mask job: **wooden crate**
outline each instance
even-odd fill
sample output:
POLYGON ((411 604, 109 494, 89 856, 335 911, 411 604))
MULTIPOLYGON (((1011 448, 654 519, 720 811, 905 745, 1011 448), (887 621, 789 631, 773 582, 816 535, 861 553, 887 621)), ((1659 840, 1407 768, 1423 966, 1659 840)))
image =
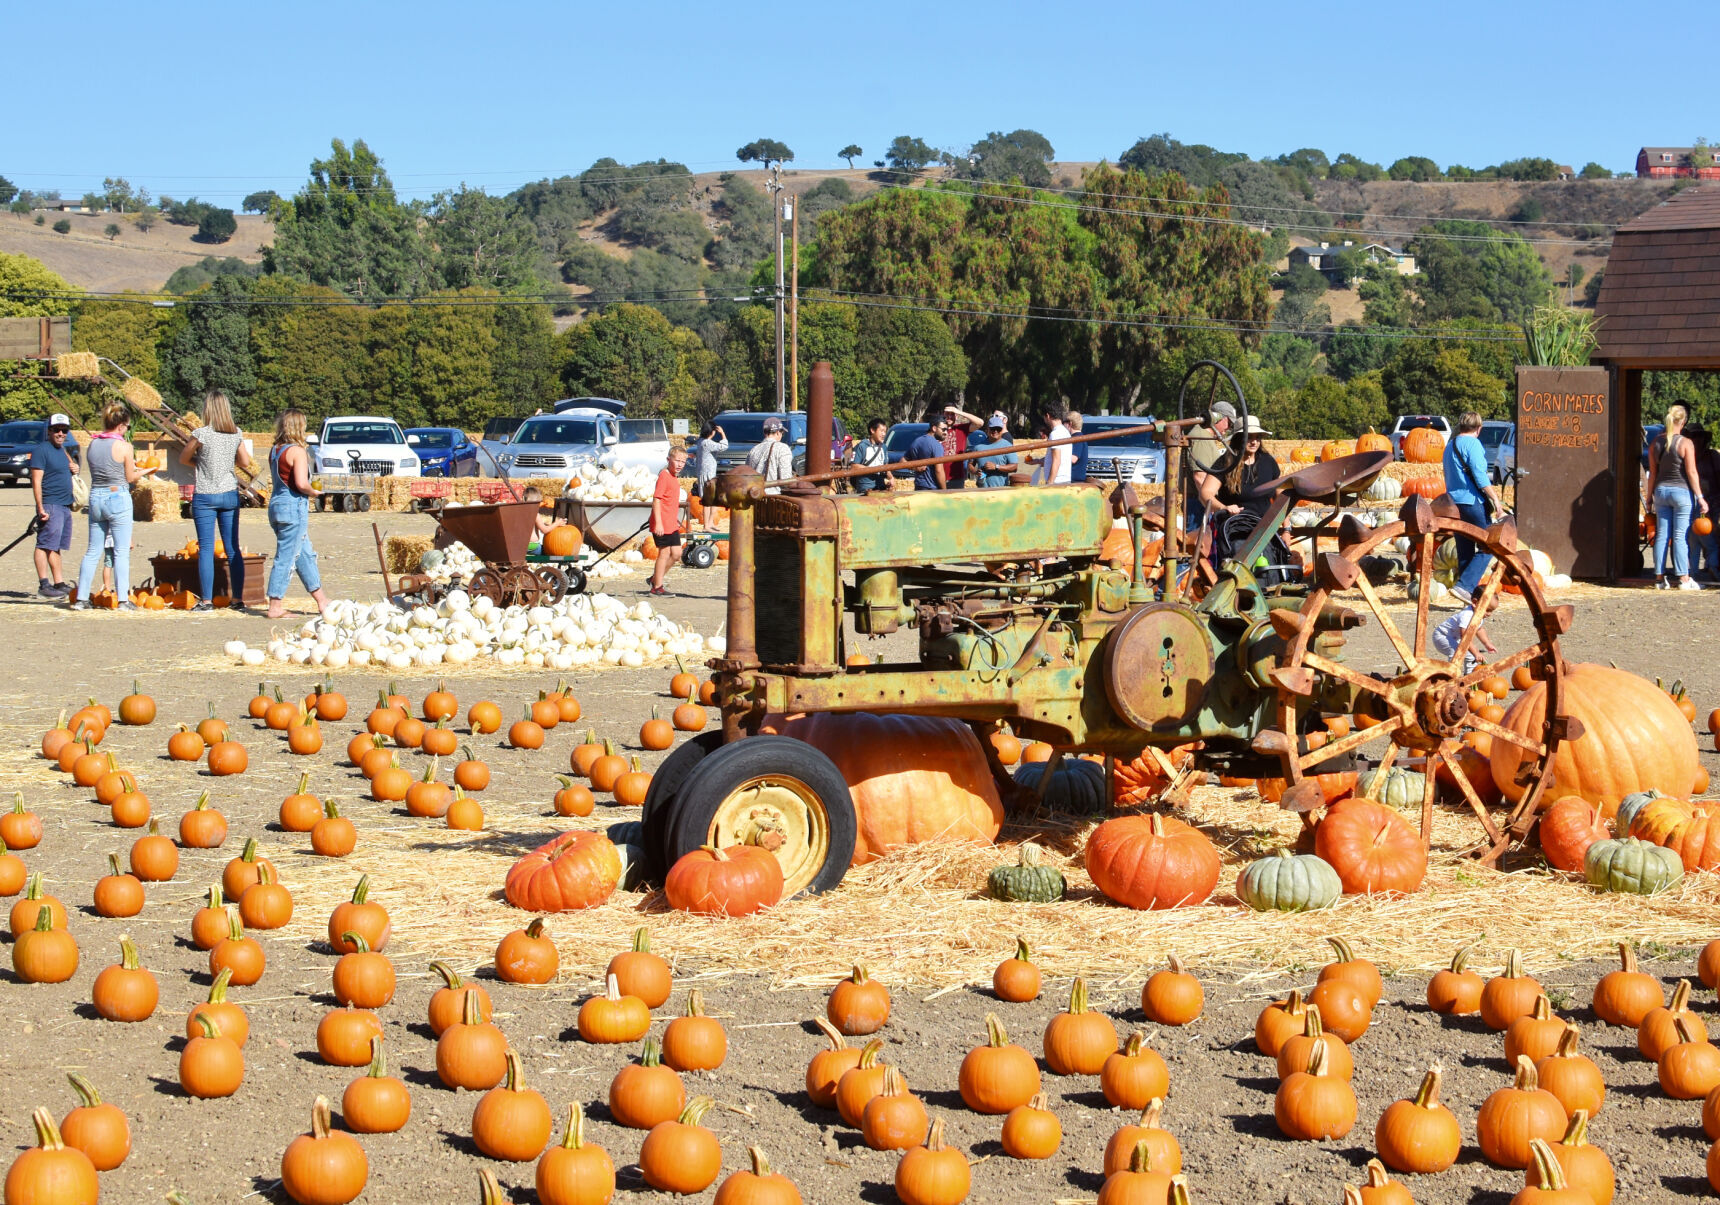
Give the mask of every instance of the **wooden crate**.
MULTIPOLYGON (((155 555, 150 558, 155 584, 172 586, 197 594, 200 589, 197 557, 186 558, 155 555)), ((262 554, 253 553, 242 556, 245 573, 245 586, 241 601, 250 607, 266 605, 266 557, 262 554)), ((218 596, 231 596, 226 557, 219 557, 215 560, 213 580, 214 593, 218 596)))

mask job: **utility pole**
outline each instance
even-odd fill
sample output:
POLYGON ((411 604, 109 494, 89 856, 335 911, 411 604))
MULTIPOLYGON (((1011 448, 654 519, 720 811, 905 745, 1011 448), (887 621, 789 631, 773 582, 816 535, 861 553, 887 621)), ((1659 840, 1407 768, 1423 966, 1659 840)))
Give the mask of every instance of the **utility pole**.
POLYGON ((790 327, 789 347, 790 367, 789 373, 791 409, 798 411, 798 220, 797 197, 791 196, 788 200, 791 222, 791 236, 790 327))
POLYGON ((780 413, 786 412, 786 393, 784 311, 785 300, 783 219, 780 174, 780 165, 774 165, 767 187, 772 197, 775 232, 775 266, 776 272, 774 296, 775 324, 776 410, 780 413))

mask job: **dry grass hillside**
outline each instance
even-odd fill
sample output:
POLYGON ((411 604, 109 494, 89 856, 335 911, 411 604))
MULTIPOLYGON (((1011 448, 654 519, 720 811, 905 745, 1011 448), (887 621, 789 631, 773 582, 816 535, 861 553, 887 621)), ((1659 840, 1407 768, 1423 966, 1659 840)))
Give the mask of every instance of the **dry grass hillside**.
POLYGON ((260 247, 270 241, 272 228, 265 218, 255 215, 236 215, 237 232, 227 243, 209 244, 194 241, 196 227, 175 225, 159 220, 147 233, 136 229, 135 215, 46 213, 44 225, 35 226, 33 217, 0 212, 0 251, 32 256, 66 279, 75 288, 99 292, 128 290, 149 291, 159 290, 173 272, 209 256, 239 258, 252 262, 261 261, 260 247), (56 233, 51 226, 62 216, 73 226, 68 234, 56 233), (111 240, 102 233, 109 224, 119 225, 122 234, 111 240))

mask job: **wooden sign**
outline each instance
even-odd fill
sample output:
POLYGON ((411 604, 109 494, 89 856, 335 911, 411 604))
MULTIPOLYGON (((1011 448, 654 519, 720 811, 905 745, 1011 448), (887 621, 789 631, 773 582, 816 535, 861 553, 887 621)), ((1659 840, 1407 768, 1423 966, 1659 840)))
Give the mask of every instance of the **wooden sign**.
POLYGON ((1548 554, 1556 571, 1580 578, 1606 578, 1618 571, 1610 562, 1614 522, 1614 468, 1616 456, 1615 412, 1608 369, 1596 367, 1570 368, 1518 367, 1516 385, 1516 516, 1521 541, 1548 554))
POLYGON ((72 351, 71 320, 67 315, 54 317, 0 318, 0 360, 47 359, 72 351))

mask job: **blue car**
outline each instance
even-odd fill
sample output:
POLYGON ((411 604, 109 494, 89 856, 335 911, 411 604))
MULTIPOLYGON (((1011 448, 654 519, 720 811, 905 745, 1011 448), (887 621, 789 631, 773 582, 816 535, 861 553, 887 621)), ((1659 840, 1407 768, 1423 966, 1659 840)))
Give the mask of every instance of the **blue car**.
POLYGON ((421 462, 421 475, 427 477, 474 477, 479 475, 477 447, 461 429, 443 427, 408 428, 405 435, 418 437, 415 449, 421 462))

